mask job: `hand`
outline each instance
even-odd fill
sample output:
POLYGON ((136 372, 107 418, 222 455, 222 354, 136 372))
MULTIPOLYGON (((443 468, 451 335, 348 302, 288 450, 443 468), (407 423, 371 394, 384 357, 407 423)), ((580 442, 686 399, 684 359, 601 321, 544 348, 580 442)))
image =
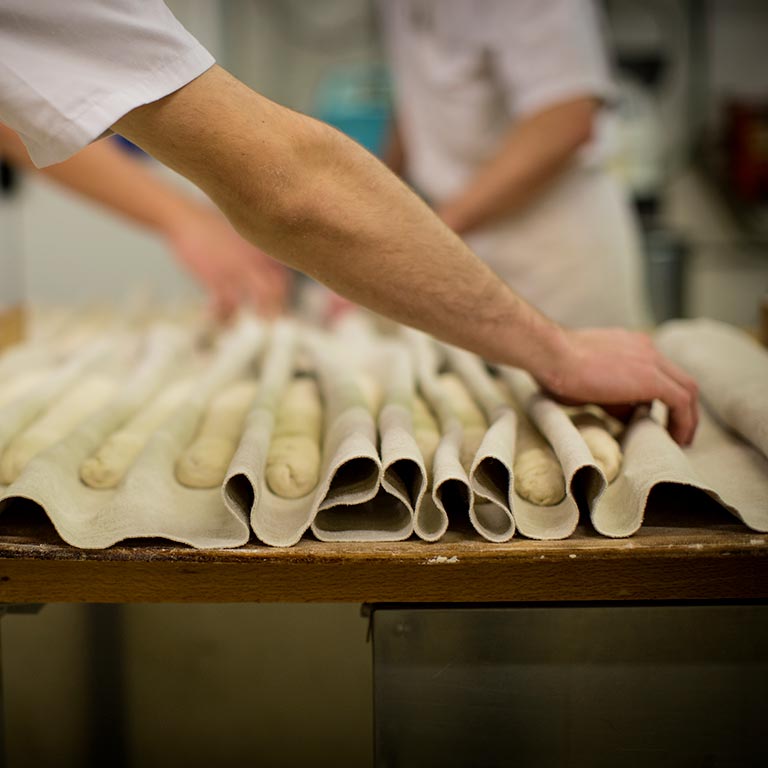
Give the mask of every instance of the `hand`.
POLYGON ((354 303, 333 291, 328 290, 327 319, 332 322, 336 321, 344 315, 359 309, 359 305, 354 303))
POLYGON ((546 373, 538 378, 541 385, 557 399, 568 404, 592 403, 602 406, 613 415, 622 416, 628 409, 658 399, 669 407, 669 430, 673 438, 683 446, 692 443, 698 421, 698 389, 696 383, 690 376, 660 354, 646 334, 617 329, 564 330, 559 361, 546 373))
POLYGON ((270 317, 280 313, 285 307, 290 286, 290 274, 287 269, 239 236, 223 216, 217 210, 199 206, 173 224, 166 233, 170 246, 175 256, 203 285, 211 297, 214 314, 221 319, 229 318, 241 303, 251 304, 260 314, 270 317))

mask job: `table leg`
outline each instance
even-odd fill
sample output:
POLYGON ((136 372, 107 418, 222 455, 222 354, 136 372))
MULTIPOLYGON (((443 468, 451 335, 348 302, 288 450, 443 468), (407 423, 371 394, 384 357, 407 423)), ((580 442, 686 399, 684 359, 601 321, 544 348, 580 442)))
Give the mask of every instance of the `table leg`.
POLYGON ((86 609, 86 639, 88 659, 87 674, 88 678, 88 765, 101 767, 107 765, 113 768, 126 768, 130 763, 126 700, 124 644, 124 606, 117 604, 87 604, 86 609))
POLYGON ((7 755, 5 733, 5 717, 4 696, 3 673, 2 638, 2 618, 7 614, 13 613, 28 614, 36 614, 42 609, 43 605, 39 604, 10 604, 0 603, 0 768, 6 768, 7 764, 7 755))

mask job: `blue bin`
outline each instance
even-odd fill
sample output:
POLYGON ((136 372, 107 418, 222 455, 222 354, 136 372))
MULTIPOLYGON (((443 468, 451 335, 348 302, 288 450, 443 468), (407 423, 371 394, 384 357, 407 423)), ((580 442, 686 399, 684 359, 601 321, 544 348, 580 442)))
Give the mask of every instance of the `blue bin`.
POLYGON ((391 82, 387 70, 382 66, 366 65, 334 71, 320 83, 316 91, 314 116, 340 130, 376 155, 381 156, 385 144, 391 117, 391 82))

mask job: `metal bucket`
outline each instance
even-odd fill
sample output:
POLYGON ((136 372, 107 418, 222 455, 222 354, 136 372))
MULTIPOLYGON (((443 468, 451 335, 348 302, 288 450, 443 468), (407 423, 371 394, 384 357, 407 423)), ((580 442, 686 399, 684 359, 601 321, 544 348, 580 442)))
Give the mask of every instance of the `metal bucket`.
POLYGON ((644 241, 647 282, 654 319, 658 323, 672 318, 683 317, 686 313, 686 300, 685 291, 688 260, 690 248, 687 242, 678 235, 668 230, 660 229, 651 229, 644 232, 644 241))

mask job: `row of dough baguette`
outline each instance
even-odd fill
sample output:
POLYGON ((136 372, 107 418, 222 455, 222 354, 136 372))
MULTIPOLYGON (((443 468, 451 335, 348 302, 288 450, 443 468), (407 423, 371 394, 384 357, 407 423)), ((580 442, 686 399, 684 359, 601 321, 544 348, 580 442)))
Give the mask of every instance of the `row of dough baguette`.
MULTIPOLYGON (((505 392, 507 404, 517 412, 517 429, 514 467, 515 489, 520 496, 537 505, 548 506, 557 504, 565 497, 566 489, 562 468, 551 447, 531 422, 510 393, 505 392)), ((451 410, 462 425, 463 435, 460 458, 462 464, 468 472, 488 426, 482 412, 462 380, 455 373, 444 373, 437 377, 451 410)), ((615 480, 620 470, 622 456, 620 446, 610 432, 608 420, 592 410, 576 409, 571 414, 571 418, 609 483, 615 480)), ((439 440, 437 424, 421 398, 417 397, 414 403, 414 428, 415 436, 429 469, 439 440)))
MULTIPOLYGON (((310 378, 296 378, 282 399, 267 460, 266 480, 273 493, 284 498, 299 498, 309 493, 319 482, 322 409, 317 383, 310 378)), ((243 380, 224 388, 212 401, 197 437, 177 462, 177 480, 188 487, 211 488, 221 484, 238 443, 244 418, 256 394, 257 383, 243 380)), ((59 400, 44 416, 15 440, 0 461, 0 480, 10 485, 33 456, 67 435, 75 425, 104 405, 115 390, 115 380, 95 375, 84 380, 78 389, 59 400)), ((105 443, 96 454, 81 466, 81 479, 93 488, 116 488, 151 435, 183 400, 192 383, 185 379, 169 387, 105 443)), ((515 462, 516 491, 522 497, 540 505, 557 504, 565 495, 563 473, 550 447, 520 411, 515 462)), ((440 382, 456 405, 464 430, 461 463, 468 469, 487 428, 481 412, 455 374, 443 374, 440 382)), ((619 447, 596 415, 582 412, 573 419, 610 483, 618 473, 621 459, 619 447)), ((414 401, 414 433, 427 467, 431 466, 440 437, 439 426, 420 396, 414 401)))
MULTIPOLYGON (((314 378, 303 376, 292 380, 280 402, 267 460, 266 479, 274 494, 287 498, 296 498, 306 495, 315 487, 319 479, 322 426, 322 407, 318 385, 314 378)), ((257 394, 258 386, 256 380, 240 380, 226 386, 211 400, 196 436, 177 461, 176 477, 181 484, 193 488, 212 488, 222 484, 228 466, 237 448, 246 416, 257 394)), ((81 477, 87 485, 97 488, 113 488, 117 486, 143 447, 155 431, 184 401, 192 389, 193 379, 184 379, 169 386, 110 438, 81 466, 81 477)))
POLYGON ((105 405, 116 392, 121 373, 136 353, 138 341, 134 335, 124 334, 105 337, 71 354, 62 354, 42 346, 13 349, 3 361, 3 413, 0 431, 4 432, 0 441, 0 484, 9 485, 15 481, 30 461, 38 454, 68 435, 75 427, 105 405), (22 365, 17 373, 14 365, 22 365))
MULTIPOLYGON (((323 413, 319 388, 314 377, 302 376, 293 379, 280 401, 266 466, 266 480, 273 493, 286 499, 306 496, 319 482, 323 413)), ((177 480, 188 487, 211 488, 221 483, 238 444, 244 421, 258 390, 254 380, 241 380, 226 386, 212 398, 194 442, 187 448, 177 463, 177 480)), ((32 457, 70 432, 74 427, 105 404, 117 389, 117 379, 95 374, 85 377, 77 386, 51 405, 47 412, 13 441, 0 460, 0 482, 12 483, 32 457)), ((183 403, 194 383, 187 377, 168 386, 112 436, 81 466, 81 479, 93 488, 115 488, 147 441, 164 420, 183 403)), ((557 504, 565 494, 562 470, 549 446, 518 408, 518 430, 514 472, 517 493, 539 505, 557 504)), ((448 372, 438 378, 448 401, 463 427, 462 464, 468 469, 488 427, 486 419, 458 375, 448 372)), ((601 419, 591 411, 573 414, 573 420, 610 483, 618 474, 621 458, 620 449, 601 419)), ((414 435, 429 471, 441 436, 438 424, 421 396, 414 396, 414 435)), ((45 376, 45 368, 23 374, 0 389, 0 397, 13 398, 23 387, 45 376)), ((369 378, 361 380, 372 411, 376 409, 376 394, 369 378)))
POLYGON ((53 445, 65 437, 79 424, 106 404, 116 391, 118 384, 116 379, 107 375, 93 374, 84 377, 59 398, 53 402, 43 415, 13 439, 0 458, 0 483, 9 485, 16 480, 27 465, 37 454, 53 445))
MULTIPOLYGON (((320 464, 320 446, 322 430, 322 407, 317 383, 312 377, 296 377, 288 386, 279 406, 267 461, 266 478, 272 492, 286 498, 298 498, 310 492, 318 483, 320 464)), ((176 477, 181 484, 193 488, 212 488, 221 484, 240 440, 244 422, 258 391, 256 380, 240 380, 226 386, 211 400, 196 436, 177 461, 176 477)), ((110 438, 81 466, 81 477, 86 484, 96 488, 113 488, 117 486, 143 447, 158 427, 182 404, 192 389, 193 379, 184 379, 168 387, 110 438)))
MULTIPOLYGON (((0 483, 11 484, 35 455, 67 436, 77 426, 108 403, 119 389, 119 376, 92 373, 73 380, 70 387, 62 392, 54 391, 55 396, 35 421, 15 436, 0 457, 0 483)), ((214 395, 207 408, 196 438, 179 459, 176 472, 178 481, 189 487, 210 488, 220 484, 239 441, 244 419, 256 395, 257 387, 255 380, 241 380, 225 386, 214 395)), ((164 388, 142 407, 91 456, 80 467, 80 477, 90 487, 103 489, 116 488, 147 442, 165 420, 183 405, 194 389, 194 380, 190 376, 174 382, 164 388)), ((16 400, 51 375, 51 354, 39 344, 20 348, 2 361, 4 370, 11 371, 22 362, 29 365, 17 375, 5 378, 0 386, 0 407, 16 400)), ((92 322, 80 323, 66 335, 67 348, 71 349, 74 340, 91 341, 95 333, 92 322)), ((285 405, 289 411, 294 409, 307 391, 308 380, 294 382, 287 395, 285 405)), ((317 403, 313 431, 311 419, 306 423, 317 444, 321 414, 317 403)), ((272 463, 279 475, 280 459, 276 458, 272 463)), ((289 454, 285 461, 301 464, 289 454)), ((279 438, 274 449, 281 450, 279 438)))

